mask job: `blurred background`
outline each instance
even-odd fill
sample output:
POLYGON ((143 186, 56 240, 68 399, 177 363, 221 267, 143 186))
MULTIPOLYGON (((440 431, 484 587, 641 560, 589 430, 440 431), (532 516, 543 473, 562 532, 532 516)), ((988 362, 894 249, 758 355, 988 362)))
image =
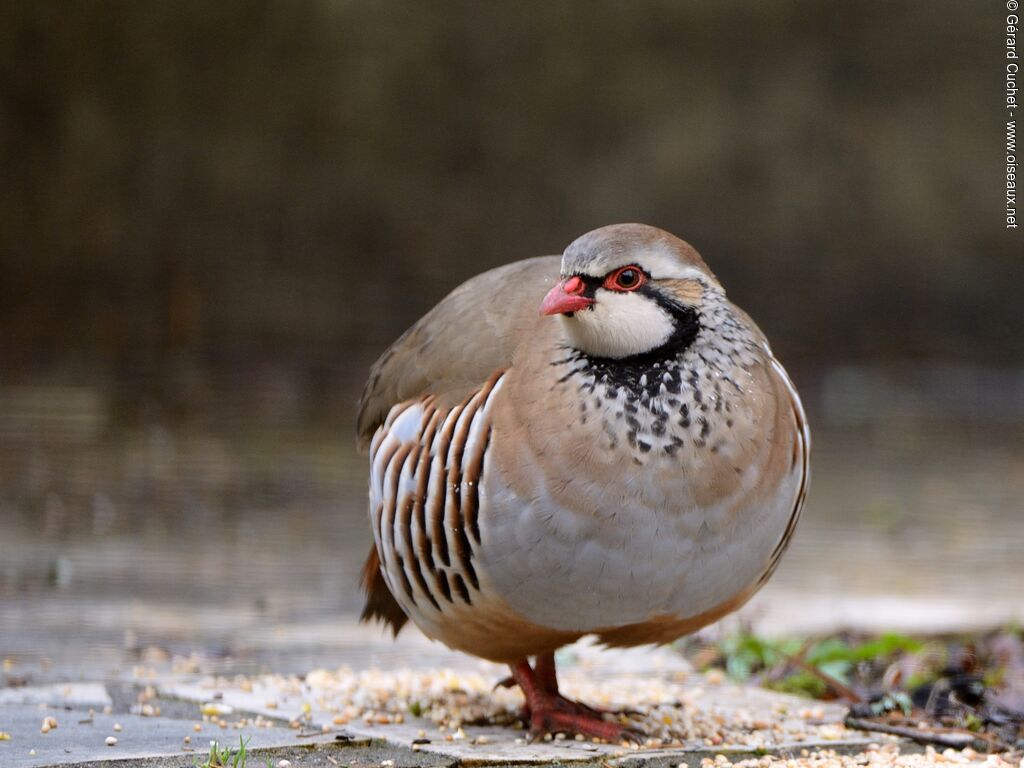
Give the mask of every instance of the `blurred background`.
POLYGON ((804 519, 782 568, 742 619, 776 632, 815 631, 848 624, 950 629, 1024 618, 1024 388, 1024 256, 1020 236, 1003 229, 1002 10, 960 2, 595 2, 426 4, 367 0, 295 0, 291 2, 62 3, 6 0, 0 43, 0 656, 51 660, 67 673, 131 660, 143 647, 226 655, 285 667, 343 651, 361 599, 354 583, 371 539, 365 521, 365 460, 353 449, 354 404, 371 363, 406 327, 461 281, 493 265, 562 249, 578 234, 607 223, 642 220, 678 233, 702 252, 735 300, 758 320, 800 388, 815 432, 814 483, 804 519))

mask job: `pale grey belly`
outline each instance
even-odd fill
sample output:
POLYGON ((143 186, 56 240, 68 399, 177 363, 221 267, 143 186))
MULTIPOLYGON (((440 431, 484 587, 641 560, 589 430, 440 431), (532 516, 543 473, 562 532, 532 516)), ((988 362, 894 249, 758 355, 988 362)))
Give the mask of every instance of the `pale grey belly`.
POLYGON ((532 497, 520 498, 504 483, 499 469, 487 469, 481 483, 481 550, 479 560, 495 590, 513 609, 532 622, 555 629, 587 631, 641 622, 656 616, 690 617, 706 612, 752 587, 763 575, 793 511, 800 477, 788 473, 757 507, 734 514, 735 500, 728 499, 710 509, 695 506, 685 478, 661 487, 657 496, 650 495, 650 481, 642 470, 611 481, 585 505, 557 506, 542 489, 545 481, 537 470, 532 497))

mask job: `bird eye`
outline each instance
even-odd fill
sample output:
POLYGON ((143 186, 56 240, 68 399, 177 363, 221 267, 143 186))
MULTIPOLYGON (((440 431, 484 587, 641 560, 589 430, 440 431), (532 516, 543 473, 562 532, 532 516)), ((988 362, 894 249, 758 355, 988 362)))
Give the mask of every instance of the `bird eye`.
POLYGON ((639 280, 637 273, 631 269, 626 269, 619 273, 616 281, 619 286, 627 288, 632 286, 639 280))
POLYGON ((626 266, 610 274, 605 280, 604 287, 612 290, 623 291, 631 291, 635 290, 641 286, 645 280, 645 275, 639 267, 633 266, 626 266))

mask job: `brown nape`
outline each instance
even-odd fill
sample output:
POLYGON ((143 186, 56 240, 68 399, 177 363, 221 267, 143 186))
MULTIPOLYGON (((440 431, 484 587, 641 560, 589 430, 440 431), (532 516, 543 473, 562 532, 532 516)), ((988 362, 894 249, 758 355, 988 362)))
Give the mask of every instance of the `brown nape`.
POLYGON ((372 547, 363 568, 360 583, 366 595, 366 602, 360 617, 360 622, 378 621, 391 627, 395 636, 409 619, 392 594, 381 573, 379 556, 375 546, 372 547))
POLYGON ((663 279, 658 281, 658 285, 664 288, 685 304, 696 305, 700 303, 703 293, 703 289, 698 281, 690 279, 663 279))

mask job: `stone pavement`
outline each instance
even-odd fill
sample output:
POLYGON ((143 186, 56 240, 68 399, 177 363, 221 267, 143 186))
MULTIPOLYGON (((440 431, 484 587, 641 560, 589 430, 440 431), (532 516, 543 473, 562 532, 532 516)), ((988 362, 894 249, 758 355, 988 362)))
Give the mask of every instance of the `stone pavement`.
POLYGON ((841 728, 842 708, 815 704, 694 674, 682 657, 667 649, 604 650, 580 644, 559 655, 564 690, 596 705, 646 710, 644 726, 650 732, 661 729, 683 747, 630 749, 622 746, 559 739, 528 744, 513 720, 521 698, 516 691, 490 688, 507 673, 503 668, 448 651, 410 631, 394 642, 372 630, 352 629, 362 642, 356 668, 311 670, 306 676, 274 675, 239 676, 212 674, 200 660, 162 660, 98 680, 0 689, 0 758, 2 768, 22 768, 128 760, 127 765, 184 767, 203 760, 212 740, 236 748, 241 737, 257 755, 249 765, 262 766, 288 760, 294 765, 404 766, 421 765, 600 762, 604 764, 677 764, 720 753, 794 753, 820 745, 858 750, 877 739, 841 728), (47 717, 57 726, 40 732, 47 717), (480 718, 503 725, 474 725, 480 718))
POLYGON ((802 754, 820 747, 854 754, 887 739, 843 728, 843 707, 816 703, 694 673, 679 655, 667 649, 606 650, 580 643, 558 654, 563 691, 588 703, 619 711, 632 710, 631 721, 653 737, 644 748, 559 739, 528 743, 514 716, 522 699, 516 691, 491 687, 506 674, 504 668, 450 652, 410 631, 394 642, 367 628, 353 628, 360 663, 337 669, 315 669, 304 675, 259 674, 242 676, 211 668, 200 659, 162 659, 98 680, 0 689, 0 758, 0 768, 87 765, 108 761, 147 768, 185 768, 204 761, 211 741, 236 748, 242 738, 254 753, 247 768, 279 765, 368 768, 428 766, 538 764, 591 764, 618 768, 699 766, 704 758, 802 754), (42 732, 47 717, 57 724, 42 732))

